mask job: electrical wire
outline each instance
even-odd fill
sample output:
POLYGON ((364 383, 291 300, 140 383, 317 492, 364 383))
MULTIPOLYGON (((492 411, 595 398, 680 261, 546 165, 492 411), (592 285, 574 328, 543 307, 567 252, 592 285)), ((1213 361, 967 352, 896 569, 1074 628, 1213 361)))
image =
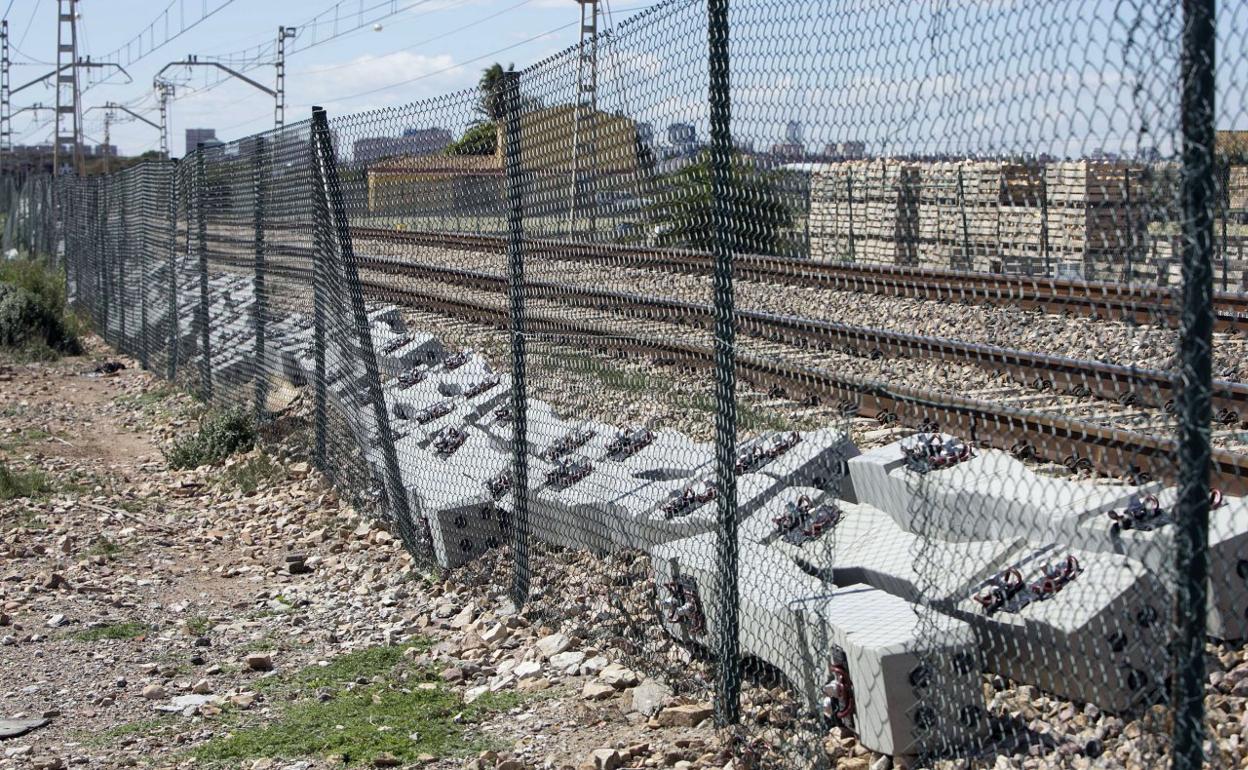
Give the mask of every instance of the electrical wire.
POLYGON ((577 25, 581 22, 577 21, 559 26, 505 47, 494 50, 441 69, 358 93, 354 94, 331 97, 323 101, 344 101, 349 99, 372 95, 394 88, 416 82, 445 73, 519 47, 535 41, 554 33, 577 25))
POLYGON ((167 22, 169 12, 179 0, 172 0, 167 7, 140 32, 129 40, 112 51, 100 57, 100 61, 112 61, 121 64, 121 51, 128 51, 130 46, 137 42, 139 46, 140 53, 136 56, 128 56, 124 64, 128 66, 143 59, 212 17, 235 2, 235 0, 222 0, 221 4, 209 11, 204 7, 201 17, 172 35, 168 36, 161 42, 142 52, 142 38, 145 33, 151 31, 153 42, 155 38, 154 28, 163 17, 167 22))
POLYGON ((15 49, 23 45, 33 23, 33 21, 41 4, 42 0, 36 0, 24 31, 15 49))
POLYGON ((532 0, 521 0, 521 2, 498 11, 456 28, 415 43, 377 55, 371 60, 348 62, 343 64, 324 67, 313 67, 295 72, 290 74, 318 74, 350 68, 370 63, 378 58, 402 52, 440 40, 495 18, 534 1, 532 0))

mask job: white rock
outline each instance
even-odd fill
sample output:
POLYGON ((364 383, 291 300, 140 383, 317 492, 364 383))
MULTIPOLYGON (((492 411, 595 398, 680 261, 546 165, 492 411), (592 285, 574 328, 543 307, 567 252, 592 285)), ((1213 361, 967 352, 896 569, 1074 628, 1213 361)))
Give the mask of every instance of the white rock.
POLYGON ((550 665, 556 670, 569 675, 576 675, 585 659, 585 653, 581 651, 569 651, 560 653, 550 656, 549 661, 550 665))
POLYGON ((536 648, 543 657, 549 658, 554 655, 565 652, 571 647, 571 639, 562 633, 554 633, 539 640, 536 644, 536 648))

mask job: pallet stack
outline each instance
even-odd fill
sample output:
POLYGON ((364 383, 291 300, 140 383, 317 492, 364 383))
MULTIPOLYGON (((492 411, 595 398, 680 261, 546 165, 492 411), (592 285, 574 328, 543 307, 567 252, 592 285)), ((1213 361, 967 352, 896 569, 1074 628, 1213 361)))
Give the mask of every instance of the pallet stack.
POLYGON ((1140 271, 1144 266, 1147 250, 1147 221, 1152 198, 1139 166, 1118 162, 1080 160, 1048 163, 1043 171, 1047 204, 1047 248, 1051 264, 1057 266, 1060 274, 1077 275, 1090 280, 1121 280, 1140 271))
POLYGON ((1019 256, 1017 246, 1008 254, 1002 250, 1002 235, 1016 242, 1039 229, 1040 211, 1037 207, 1042 186, 1036 166, 1000 161, 954 161, 924 164, 919 209, 920 260, 922 264, 933 267, 998 272, 1003 269, 1003 260, 1019 256))
POLYGON ((1233 221, 1242 221, 1248 213, 1248 165, 1230 165, 1227 169, 1227 209, 1233 221))
POLYGON ((886 159, 875 159, 867 161, 848 161, 829 164, 812 173, 810 196, 810 251, 812 259, 823 261, 849 261, 903 265, 917 265, 917 219, 919 175, 919 164, 886 159))

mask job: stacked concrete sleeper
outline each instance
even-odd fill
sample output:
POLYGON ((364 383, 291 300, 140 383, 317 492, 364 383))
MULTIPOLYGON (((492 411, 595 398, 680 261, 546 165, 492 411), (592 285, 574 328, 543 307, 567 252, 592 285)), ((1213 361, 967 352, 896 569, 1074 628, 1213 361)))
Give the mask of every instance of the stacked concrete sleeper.
MULTIPOLYGON (((1114 512, 1172 505, 1174 490, 1042 477, 1004 452, 970 448, 949 465, 918 471, 906 459, 918 443, 957 445, 952 435, 921 435, 860 454, 843 431, 829 428, 805 433, 769 433, 741 444, 738 482, 740 649, 783 673, 807 709, 849 726, 867 748, 890 754, 912 754, 975 742, 991 732, 980 679, 984 670, 1113 711, 1129 711, 1156 701, 1165 688, 1172 529, 1163 518, 1126 528, 1114 512)), ((718 626, 713 449, 679 433, 561 418, 549 403, 528 399, 530 535, 553 545, 606 552, 636 548, 649 552, 667 630, 685 643, 709 646, 718 626)), ((407 330, 395 307, 371 307, 369 317, 405 488, 441 566, 455 567, 507 541, 512 501, 510 379, 473 351, 447 352, 433 335, 407 330)), ((1213 512, 1210 541, 1213 571, 1208 612, 1212 636, 1233 640, 1248 635, 1248 502, 1227 498, 1213 512)), ((251 283, 244 277, 216 276, 210 282, 214 373, 235 380, 251 366, 251 283)), ((311 322, 297 313, 269 326, 267 371, 280 371, 296 385, 312 381, 311 322)), ((330 397, 337 400, 378 479, 383 469, 372 412, 360 398, 362 367, 343 366, 328 372, 330 397)), ((178 285, 182 309, 198 304, 198 284, 188 279, 178 285)), ((196 345, 191 323, 180 326, 183 344, 196 345)))

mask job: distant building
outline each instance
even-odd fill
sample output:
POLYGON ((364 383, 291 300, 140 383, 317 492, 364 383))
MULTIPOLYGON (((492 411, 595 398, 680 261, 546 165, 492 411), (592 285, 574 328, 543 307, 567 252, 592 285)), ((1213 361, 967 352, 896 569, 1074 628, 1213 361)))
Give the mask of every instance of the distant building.
MULTIPOLYGON (((583 144, 576 164, 571 151, 577 129, 577 108, 568 104, 525 111, 520 116, 521 172, 529 175, 528 192, 535 200, 556 201, 566 198, 572 189, 576 171, 589 177, 635 178, 641 167, 637 149, 638 125, 627 118, 600 112, 581 115, 581 128, 596 139, 592 144, 583 144)), ((369 205, 371 213, 427 209, 468 211, 474 209, 488 211, 502 204, 504 189, 503 141, 496 141, 494 154, 446 156, 440 153, 408 154, 386 158, 367 166, 369 205)))
POLYGON ((215 129, 211 128, 188 128, 185 132, 186 149, 188 153, 194 151, 198 144, 202 143, 206 146, 214 146, 222 143, 217 139, 215 129))
POLYGON ((803 139, 802 124, 798 121, 789 121, 786 126, 785 139, 785 143, 791 145, 799 145, 803 144, 803 139))
POLYGON ((438 154, 452 143, 453 137, 449 130, 441 128, 429 129, 406 129, 401 137, 366 137, 356 140, 352 146, 353 158, 356 163, 371 164, 388 157, 405 156, 422 156, 438 154))
POLYGON ((772 159, 784 163, 798 162, 804 160, 806 155, 804 145, 800 143, 786 143, 776 144, 772 146, 769 153, 772 159))
POLYGON ((829 160, 858 160, 866 157, 866 143, 861 141, 845 141, 843 142, 832 142, 825 144, 822 155, 829 160))
POLYGON ((697 141, 697 134, 695 125, 684 123, 673 123, 668 126, 667 132, 668 138, 668 142, 675 147, 691 145, 695 145, 697 141))
POLYGON ((637 138, 639 143, 649 146, 653 144, 654 136, 654 128, 652 123, 648 122, 641 122, 637 124, 637 138))
POLYGON ((118 154, 117 146, 113 144, 101 144, 94 147, 94 155, 100 157, 106 156, 112 158, 116 158, 118 154))

